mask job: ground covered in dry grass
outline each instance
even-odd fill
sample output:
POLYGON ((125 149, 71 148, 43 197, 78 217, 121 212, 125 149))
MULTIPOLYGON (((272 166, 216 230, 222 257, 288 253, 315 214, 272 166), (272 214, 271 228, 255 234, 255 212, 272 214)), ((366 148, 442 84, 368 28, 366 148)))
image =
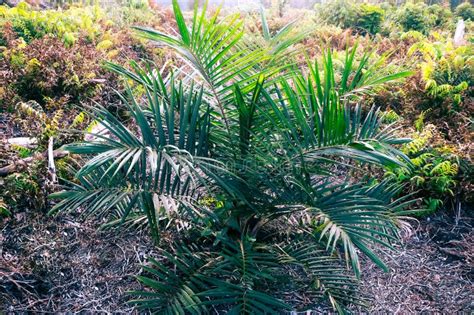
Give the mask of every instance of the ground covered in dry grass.
POLYGON ((69 217, 46 218, 41 215, 33 215, 22 213, 3 225, 0 236, 0 309, 14 312, 39 311, 48 311, 52 312, 63 311, 78 312, 82 311, 105 312, 119 311, 128 313, 132 311, 132 307, 126 303, 127 298, 124 293, 137 287, 134 275, 139 272, 139 264, 145 261, 145 257, 153 254, 154 247, 146 234, 135 231, 131 233, 98 232, 91 222, 80 223, 69 217))
POLYGON ((472 228, 472 217, 466 215, 459 220, 457 224, 448 215, 442 214, 421 222, 414 235, 407 240, 405 246, 398 252, 383 255, 392 272, 386 274, 376 269, 373 264, 367 263, 365 268, 362 292, 366 292, 373 300, 369 309, 371 313, 407 314, 434 313, 452 314, 459 313, 470 313, 474 311, 474 288, 473 284, 474 250, 474 234, 472 228))
MULTIPOLYGON (((46 217, 42 214, 22 212, 2 223, 0 234, 0 309, 7 312, 117 312, 130 313, 134 309, 127 302, 126 292, 139 287, 133 276, 139 272, 139 264, 145 262, 147 256, 158 254, 146 232, 134 231, 123 232, 97 231, 95 222, 82 222, 70 216, 46 217)), ((460 312, 469 313, 474 311, 473 265, 474 261, 472 219, 471 214, 463 212, 456 224, 452 213, 443 213, 425 220, 414 226, 414 234, 407 239, 405 245, 398 253, 382 253, 392 272, 384 273, 369 263, 365 264, 362 289, 371 299, 369 309, 370 313, 380 312, 401 314, 427 312, 455 313, 460 312)))

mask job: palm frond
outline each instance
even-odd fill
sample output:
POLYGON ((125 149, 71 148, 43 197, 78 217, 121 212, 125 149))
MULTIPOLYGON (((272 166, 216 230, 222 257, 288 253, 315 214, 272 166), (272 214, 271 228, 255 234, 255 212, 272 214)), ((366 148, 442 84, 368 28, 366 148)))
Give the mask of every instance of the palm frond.
POLYGON ((128 292, 137 298, 129 302, 136 305, 141 309, 151 309, 162 314, 167 314, 171 315, 180 314, 207 314, 206 310, 198 293, 207 286, 203 278, 203 274, 208 264, 207 254, 195 247, 188 247, 183 245, 173 254, 163 251, 164 261, 159 261, 155 259, 149 259, 149 265, 141 267, 150 276, 141 275, 136 277, 140 282, 153 291, 133 291, 128 292))
POLYGON ((302 92, 308 93, 315 99, 321 104, 323 104, 331 99, 332 95, 336 94, 338 98, 344 100, 366 94, 372 91, 381 85, 407 77, 414 73, 410 71, 403 71, 391 73, 385 73, 382 67, 385 66, 387 55, 384 55, 373 61, 373 54, 366 51, 360 58, 356 58, 358 46, 357 44, 351 48, 346 50, 345 57, 341 71, 340 79, 336 80, 335 67, 333 61, 333 54, 329 48, 323 53, 321 65, 316 59, 313 65, 308 59, 307 64, 310 71, 306 78, 301 72, 295 72, 296 78, 294 79, 300 83, 298 85, 302 92))
POLYGON ((263 94, 266 100, 266 107, 260 114, 267 118, 268 124, 259 127, 268 128, 271 123, 274 133, 262 132, 261 136, 267 139, 260 139, 260 142, 267 142, 284 141, 282 145, 285 149, 288 159, 297 161, 302 160, 308 162, 320 161, 326 156, 338 156, 384 166, 391 165, 400 167, 406 163, 410 163, 408 158, 400 151, 396 149, 391 145, 411 141, 396 136, 393 125, 380 130, 381 122, 378 110, 371 109, 366 116, 362 118, 362 106, 352 108, 348 105, 342 105, 335 94, 319 106, 306 106, 300 96, 286 83, 282 83, 283 87, 282 95, 275 100, 270 94, 264 91, 263 94))
POLYGON ((383 182, 372 187, 368 187, 358 184, 345 187, 319 183, 310 190, 314 201, 309 201, 306 210, 315 215, 317 222, 315 233, 326 243, 326 248, 332 251, 340 244, 343 249, 346 261, 350 263, 357 277, 360 277, 360 265, 357 250, 359 250, 385 271, 389 270, 373 250, 374 245, 378 245, 394 251, 393 244, 399 243, 397 220, 393 214, 402 209, 412 205, 413 201, 404 202, 400 201, 389 202, 402 187, 387 182, 383 182))
POLYGON ((215 277, 217 276, 227 278, 227 281, 218 280, 212 282, 217 286, 201 293, 202 296, 205 296, 211 300, 204 303, 208 305, 230 305, 229 314, 268 314, 277 313, 289 309, 288 305, 261 289, 267 281, 273 281, 273 274, 274 268, 278 267, 276 256, 262 248, 260 250, 256 243, 245 238, 237 241, 229 239, 223 241, 224 246, 221 253, 222 259, 217 262, 212 272, 215 277))
POLYGON ((280 263, 287 266, 296 266, 302 268, 309 279, 306 283, 307 285, 305 289, 307 293, 313 293, 315 297, 322 299, 326 299, 337 312, 344 314, 346 309, 345 306, 352 304, 365 305, 365 299, 358 296, 358 282, 356 278, 348 273, 337 257, 332 256, 328 256, 326 251, 320 248, 318 244, 315 244, 308 241, 301 241, 289 245, 277 246, 277 250, 280 263))
MULTIPOLYGON (((70 211, 86 205, 89 213, 104 212, 118 206, 125 207, 124 218, 137 206, 137 201, 145 209, 153 230, 157 229, 157 221, 155 208, 153 201, 155 195, 163 195, 178 199, 191 195, 200 186, 205 185, 204 173, 218 169, 219 163, 208 158, 208 137, 210 122, 208 107, 203 100, 203 90, 187 92, 182 85, 175 86, 172 80, 169 90, 160 84, 160 77, 152 79, 153 87, 146 90, 148 103, 146 109, 139 105, 131 93, 121 98, 129 110, 139 132, 139 136, 104 108, 98 105, 90 109, 91 113, 104 128, 109 135, 93 134, 96 140, 68 145, 66 149, 73 153, 94 156, 75 174, 79 184, 73 185, 69 191, 51 195, 62 200, 50 212, 66 209, 70 211)), ((219 181, 218 176, 213 177, 219 181)))

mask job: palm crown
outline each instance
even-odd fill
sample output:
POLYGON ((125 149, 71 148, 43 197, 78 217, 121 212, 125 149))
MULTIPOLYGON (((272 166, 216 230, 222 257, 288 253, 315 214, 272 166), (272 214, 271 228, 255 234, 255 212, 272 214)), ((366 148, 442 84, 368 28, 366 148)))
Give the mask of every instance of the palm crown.
POLYGON ((68 151, 90 157, 76 174, 76 180, 67 184, 67 189, 52 196, 62 199, 51 212, 83 208, 85 213, 113 218, 113 223, 147 223, 155 241, 159 242, 161 230, 173 225, 182 232, 180 245, 169 246, 160 259, 153 259, 144 268, 149 274, 138 279, 151 289, 134 293, 139 306, 165 314, 205 313, 222 310, 245 314, 277 313, 290 309, 295 300, 284 294, 300 290, 313 297, 316 304, 323 297, 340 313, 347 304, 363 304, 364 300, 357 294, 357 279, 360 274, 359 253, 363 253, 380 267, 387 268, 373 250, 375 245, 391 248, 397 243, 400 218, 409 213, 407 209, 413 202, 409 196, 394 200, 400 187, 385 181, 377 184, 354 180, 340 173, 361 164, 396 167, 410 167, 409 160, 392 145, 408 141, 396 137, 396 128, 389 126, 381 127, 380 112, 375 109, 366 110, 354 103, 376 86, 409 75, 409 71, 383 75, 379 68, 383 61, 370 62, 370 53, 364 54, 356 66, 356 47, 347 51, 343 69, 339 79, 335 78, 332 53, 327 51, 320 62, 308 62, 305 72, 297 69, 292 59, 295 43, 302 38, 301 34, 292 35, 289 25, 272 37, 263 14, 263 37, 257 40, 245 36, 242 20, 233 15, 220 19, 219 12, 207 19, 205 6, 200 12, 196 4, 191 25, 186 23, 177 1, 172 1, 179 35, 173 36, 150 29, 137 28, 139 35, 170 47, 183 61, 183 66, 167 77, 149 68, 142 68, 132 62, 132 70, 108 63, 108 68, 144 87, 145 97, 138 100, 130 90, 122 98, 131 115, 130 121, 123 122, 98 104, 91 112, 108 133, 95 135, 95 140, 67 146, 68 151))

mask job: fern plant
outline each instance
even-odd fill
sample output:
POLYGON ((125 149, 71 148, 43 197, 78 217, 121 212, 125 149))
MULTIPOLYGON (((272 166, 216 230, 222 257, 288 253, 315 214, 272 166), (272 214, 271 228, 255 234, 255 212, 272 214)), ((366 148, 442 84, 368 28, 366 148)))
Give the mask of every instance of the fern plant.
POLYGON ((139 35, 170 47, 183 61, 183 66, 166 78, 158 71, 131 63, 132 70, 111 63, 108 68, 144 87, 144 99, 137 99, 130 90, 122 99, 130 114, 130 121, 121 121, 101 106, 91 107, 91 113, 102 126, 102 132, 94 134, 91 140, 67 146, 66 150, 89 157, 72 182, 66 182, 64 191, 51 195, 61 200, 51 212, 81 210, 83 214, 112 219, 108 227, 126 224, 148 226, 155 242, 166 249, 160 257, 152 258, 138 279, 148 290, 133 292, 135 305, 162 314, 194 314, 226 312, 230 314, 272 314, 297 308, 296 296, 287 292, 299 292, 311 298, 311 306, 325 301, 341 314, 349 304, 365 304, 357 289, 361 269, 359 255, 365 255, 386 271, 386 266, 373 249, 374 245, 391 248, 399 241, 398 229, 413 202, 410 197, 394 198, 401 187, 388 181, 373 185, 348 178, 340 180, 338 175, 351 163, 353 167, 364 164, 405 168, 410 159, 393 145, 409 141, 395 136, 391 126, 380 130, 380 111, 353 104, 375 87, 406 76, 409 72, 384 74, 377 71, 381 61, 371 62, 367 53, 355 68, 355 49, 348 50, 340 77, 336 79, 331 51, 326 51, 321 62, 308 61, 308 71, 297 70, 290 58, 284 65, 278 55, 291 56, 286 48, 272 51, 278 56, 269 56, 272 45, 260 47, 244 39, 243 26, 238 16, 219 17, 217 13, 207 19, 205 6, 200 12, 196 3, 191 23, 186 23, 177 1, 172 1, 179 33, 175 36, 145 28, 136 28, 139 35), (160 242, 164 229, 178 230, 180 237, 174 242, 160 242))
POLYGON ((103 19, 104 14, 98 6, 84 7, 72 7, 66 10, 34 10, 27 2, 20 2, 17 6, 10 8, 4 6, 0 6, 0 26, 2 27, 7 22, 11 23, 16 34, 28 43, 34 39, 40 38, 46 35, 56 36, 64 42, 66 46, 71 46, 76 40, 77 35, 81 32, 87 35, 88 39, 92 40, 101 35, 100 25, 99 22, 103 19))
POLYGON ((472 47, 468 45, 455 48, 451 42, 444 43, 440 42, 432 43, 425 41, 420 41, 412 46, 408 52, 410 56, 417 52, 422 54, 423 60, 420 67, 421 68, 422 78, 425 83, 425 89, 427 93, 435 102, 442 103, 446 100, 452 102, 453 106, 448 106, 442 110, 450 109, 459 110, 465 97, 469 97, 474 81, 473 73, 474 69, 474 60, 472 56, 472 47))
POLYGON ((61 131, 67 128, 74 129, 84 127, 87 119, 84 113, 71 110, 70 117, 66 117, 63 109, 50 110, 48 114, 41 105, 34 101, 29 101, 27 102, 21 102, 17 104, 15 109, 20 116, 24 118, 24 129, 28 130, 30 135, 35 137, 37 141, 38 147, 35 151, 42 151, 46 149, 48 142, 51 137, 55 138, 56 143, 66 143, 76 139, 70 134, 62 134, 61 131))
POLYGON ((436 132, 436 127, 430 124, 425 126, 421 126, 421 119, 418 126, 419 130, 413 134, 413 141, 403 146, 402 150, 411 160, 413 167, 405 169, 392 169, 387 172, 386 176, 392 178, 401 183, 410 184, 410 191, 416 191, 419 196, 424 198, 428 211, 423 213, 428 214, 433 212, 441 207, 449 197, 453 197, 455 194, 454 190, 458 183, 456 179, 459 171, 459 166, 455 159, 455 155, 448 152, 433 144, 436 132))
POLYGON ((329 24, 335 25, 344 28, 351 28, 364 35, 369 34, 374 35, 380 31, 381 26, 385 13, 381 6, 365 3, 360 5, 354 1, 348 0, 338 0, 314 5, 315 9, 321 20, 329 24))

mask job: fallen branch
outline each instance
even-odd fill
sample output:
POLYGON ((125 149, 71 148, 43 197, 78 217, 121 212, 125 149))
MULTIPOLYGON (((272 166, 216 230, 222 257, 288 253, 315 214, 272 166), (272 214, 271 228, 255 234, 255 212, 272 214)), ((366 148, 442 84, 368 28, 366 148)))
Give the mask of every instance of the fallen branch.
POLYGON ((30 149, 33 149, 37 147, 37 140, 36 138, 24 137, 14 137, 16 138, 11 138, 7 139, 7 143, 11 145, 15 145, 23 147, 30 149))
MULTIPOLYGON (((33 162, 39 160, 44 159, 48 157, 48 150, 44 151, 46 152, 36 154, 36 155, 18 160, 11 164, 0 168, 0 177, 4 177, 9 175, 17 171, 21 168, 23 167, 23 168, 27 166, 33 162)), ((69 153, 70 152, 60 149, 58 149, 53 151, 53 157, 56 158, 61 158, 68 155, 69 153)))

